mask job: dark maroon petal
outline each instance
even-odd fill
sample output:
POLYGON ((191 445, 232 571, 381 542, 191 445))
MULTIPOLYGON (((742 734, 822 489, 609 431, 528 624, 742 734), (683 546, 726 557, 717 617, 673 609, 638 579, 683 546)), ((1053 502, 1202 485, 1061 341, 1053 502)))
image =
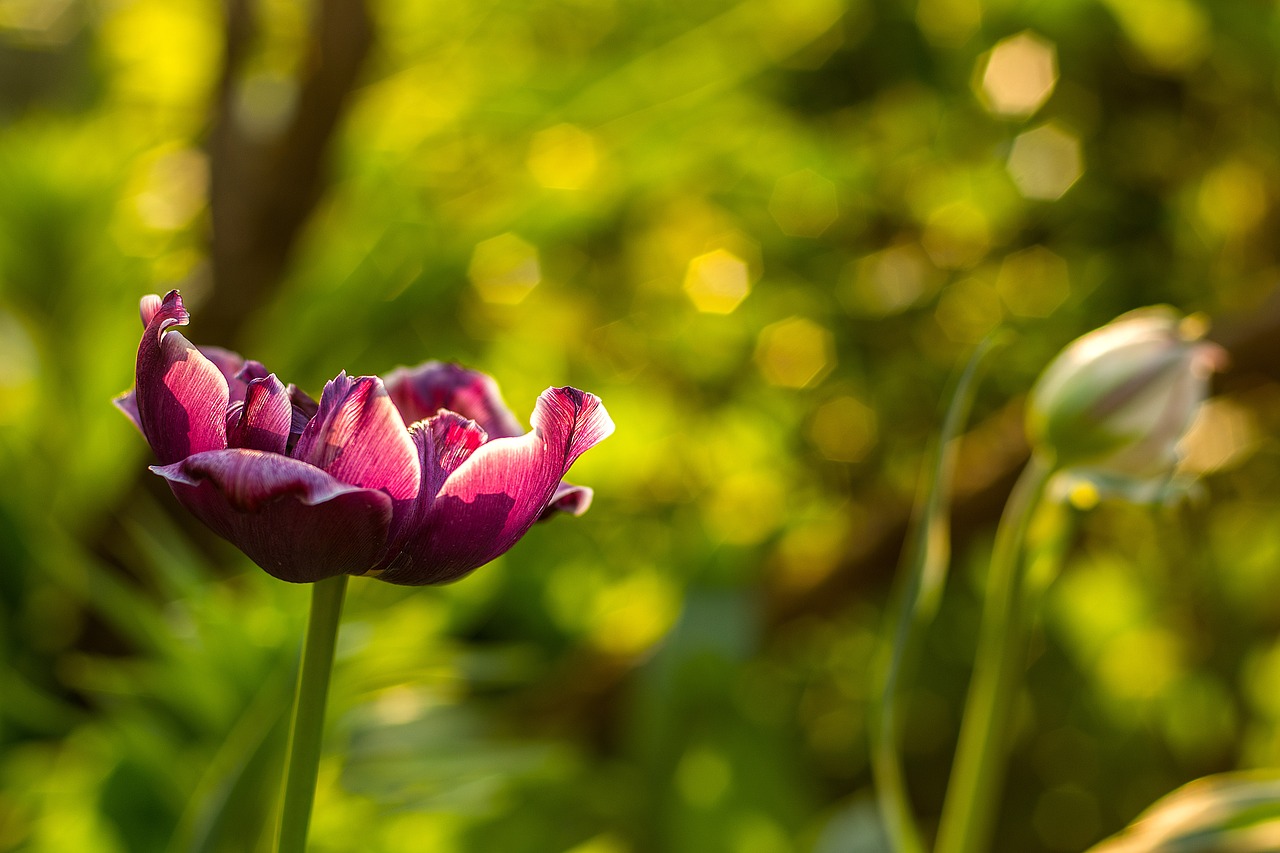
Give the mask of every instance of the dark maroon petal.
POLYGON ((243 367, 236 373, 235 378, 240 381, 247 384, 256 379, 262 379, 270 375, 265 366, 256 360, 248 359, 243 362, 243 367))
POLYGON ((281 454, 285 453, 290 430, 292 408, 286 389, 273 373, 261 378, 256 378, 248 383, 245 398, 242 405, 233 404, 228 414, 228 446, 266 451, 281 454), (231 420, 231 411, 236 413, 235 421, 231 420))
POLYGON ((238 425, 242 415, 245 401, 241 400, 230 403, 228 407, 225 420, 229 446, 235 446, 230 437, 233 431, 238 425))
POLYGON ((288 444, 288 454, 293 455, 296 445, 307 425, 318 411, 318 403, 308 395, 291 383, 285 387, 291 401, 291 415, 290 432, 288 444))
POLYGON ((480 446, 448 476, 419 527, 398 538, 382 568, 381 579, 400 584, 442 583, 454 580, 507 551, 544 512, 558 493, 560 480, 579 455, 612 433, 614 426, 598 397, 570 388, 552 388, 541 394, 533 417, 534 431, 521 437, 493 439, 480 446))
POLYGON ((504 403, 494 380, 482 373, 453 364, 431 361, 414 368, 396 368, 385 379, 388 393, 408 424, 432 417, 441 409, 452 411, 476 422, 491 439, 518 436, 523 433, 521 425, 504 403))
POLYGON ((377 377, 350 378, 343 373, 326 385, 317 412, 303 432, 295 448, 294 457, 326 471, 346 483, 367 488, 382 489, 398 500, 417 498, 421 477, 418 449, 410 438, 404 422, 377 377))
POLYGON ((592 502, 593 492, 592 488, 560 482, 551 502, 538 518, 539 522, 547 520, 560 513, 564 513, 574 516, 580 516, 588 510, 592 502))
POLYGON ((171 291, 152 315, 139 346, 136 368, 135 402, 142 430, 162 464, 168 464, 203 451, 224 449, 226 445, 225 415, 229 401, 227 381, 216 366, 173 327, 187 324, 189 318, 176 291, 171 291))
POLYGON ((215 365, 225 378, 228 384, 230 402, 243 401, 248 379, 242 379, 240 375, 246 364, 246 360, 236 352, 220 347, 208 345, 201 345, 197 347, 204 356, 215 365))
POLYGON ((135 391, 131 390, 118 395, 112 399, 113 404, 125 414, 134 424, 141 433, 142 426, 137 406, 135 391))
POLYGON ((178 499, 216 533, 231 542, 271 575, 289 582, 312 582, 341 574, 362 574, 375 564, 385 546, 392 509, 392 499, 381 491, 350 486, 311 466, 285 456, 253 450, 233 449, 198 453, 172 465, 151 468, 167 480, 178 499))

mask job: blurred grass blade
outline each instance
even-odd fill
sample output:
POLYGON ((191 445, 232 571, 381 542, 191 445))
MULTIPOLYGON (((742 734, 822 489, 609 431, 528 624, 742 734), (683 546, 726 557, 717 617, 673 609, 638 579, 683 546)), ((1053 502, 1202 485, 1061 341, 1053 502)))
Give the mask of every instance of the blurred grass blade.
POLYGON ((881 815, 895 851, 899 853, 921 853, 924 849, 903 777, 900 749, 900 692, 911 671, 924 631, 937 609, 950 560, 950 501, 955 463, 956 440, 966 424, 976 393, 980 369, 989 356, 1007 342, 1006 334, 991 335, 981 342, 955 380, 942 426, 926 456, 924 474, 902 556, 898 576, 899 589, 891 644, 882 667, 880 703, 872 727, 872 760, 881 815))
POLYGON ((1196 780, 1157 801, 1123 832, 1091 849, 1088 853, 1270 853, 1280 849, 1280 775, 1275 770, 1221 774, 1196 780))
MULTIPOLYGON (((226 848, 228 838, 235 837, 235 830, 251 820, 236 795, 243 788, 249 788, 256 799, 264 799, 262 780, 250 779, 263 754, 282 752, 292 682, 289 676, 295 665, 291 654, 287 661, 282 657, 271 675, 245 708, 235 724, 225 737, 189 800, 169 848, 170 853, 207 853, 226 848)), ((277 782, 277 761, 272 761, 267 774, 272 789, 277 782)))

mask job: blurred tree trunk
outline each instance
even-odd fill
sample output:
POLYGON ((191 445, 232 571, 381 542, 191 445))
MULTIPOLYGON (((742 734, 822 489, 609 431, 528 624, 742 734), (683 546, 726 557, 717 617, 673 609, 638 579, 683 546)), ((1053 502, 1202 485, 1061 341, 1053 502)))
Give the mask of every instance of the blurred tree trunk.
POLYGON ((245 119, 245 68, 257 38, 257 0, 226 0, 224 60, 214 102, 212 125, 207 145, 211 170, 210 199, 212 225, 211 260, 213 286, 209 301, 200 306, 201 339, 235 344, 243 313, 270 299, 285 277, 300 232, 326 189, 328 157, 332 138, 373 43, 374 31, 365 0, 317 0, 293 98, 280 126, 266 130, 245 119))
MULTIPOLYGON (((244 317, 256 307, 272 300, 286 276, 298 237, 328 185, 328 156, 332 140, 375 38, 366 0, 313 0, 312 18, 291 105, 271 134, 245 120, 244 97, 245 70, 258 37, 257 0, 225 0, 224 61, 212 103, 209 139, 212 290, 199 306, 200 342, 236 346, 244 317)), ((215 541, 212 533, 170 501, 164 482, 140 467, 133 489, 147 491, 166 504, 177 523, 199 541, 215 541)), ((122 567, 130 563, 113 552, 113 544, 126 540, 116 528, 117 514, 108 512, 94 550, 122 567)), ((123 505, 135 500, 132 489, 122 494, 123 505)))

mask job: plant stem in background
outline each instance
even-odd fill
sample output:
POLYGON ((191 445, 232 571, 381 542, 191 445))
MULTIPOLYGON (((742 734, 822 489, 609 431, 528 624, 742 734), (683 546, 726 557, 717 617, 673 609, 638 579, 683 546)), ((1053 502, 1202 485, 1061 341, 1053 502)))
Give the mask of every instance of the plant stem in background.
POLYGON ((945 798, 935 853, 976 853, 987 850, 1001 790, 1008 747, 1011 712, 1025 658, 1027 616, 1025 612, 1023 547, 1028 526, 1054 468, 1034 454, 1015 485, 998 527, 989 572, 974 670, 963 717, 957 752, 945 798))
POLYGON ((278 853, 304 853, 317 778, 326 702, 337 633, 348 576, 343 574, 313 583, 312 603, 304 643, 289 744, 277 849, 278 853))
POLYGON ((915 670, 920 644, 937 608, 950 563, 950 502, 956 455, 956 440, 964 428, 976 393, 978 373, 986 358, 1006 341, 1005 335, 990 336, 978 346, 955 382, 940 432, 926 457, 925 471, 901 562, 898 597, 892 639, 887 648, 878 678, 881 698, 870 728, 872 740, 871 756, 881 817, 895 853, 922 853, 926 849, 909 798, 900 753, 902 695, 915 670))

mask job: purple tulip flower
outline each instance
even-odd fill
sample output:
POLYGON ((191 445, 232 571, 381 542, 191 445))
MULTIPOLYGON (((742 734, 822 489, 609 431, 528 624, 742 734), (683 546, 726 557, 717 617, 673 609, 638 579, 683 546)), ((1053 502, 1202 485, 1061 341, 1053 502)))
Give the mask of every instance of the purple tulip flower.
POLYGON ((114 401, 138 427, 161 463, 150 469, 166 479, 179 501, 219 535, 231 541, 271 575, 289 582, 312 582, 341 574, 369 575, 401 585, 439 584, 455 580, 506 552, 539 520, 557 512, 583 513, 590 504, 591 490, 560 481, 578 456, 611 434, 615 427, 597 396, 569 387, 547 389, 538 399, 529 433, 524 433, 488 376, 438 361, 393 372, 387 379, 341 375, 327 383, 318 403, 293 386, 283 384, 260 364, 223 349, 195 347, 175 328, 190 322, 177 290, 163 297, 144 296, 140 308, 145 330, 138 350, 135 388, 114 401))

